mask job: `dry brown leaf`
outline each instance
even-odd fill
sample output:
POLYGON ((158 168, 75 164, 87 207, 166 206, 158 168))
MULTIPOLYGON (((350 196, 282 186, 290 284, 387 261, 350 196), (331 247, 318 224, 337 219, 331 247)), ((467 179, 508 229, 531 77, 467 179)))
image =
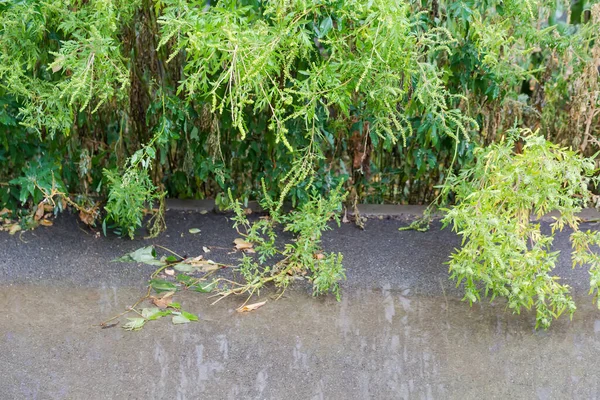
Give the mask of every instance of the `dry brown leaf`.
POLYGON ((4 209, 0 210, 0 216, 8 215, 12 212, 6 208, 2 208, 4 209))
POLYGON ((244 213, 247 215, 251 215, 253 212, 251 208, 246 208, 245 210, 244 208, 244 213))
POLYGON ((43 201, 38 204, 36 211, 34 215, 34 220, 38 221, 39 220, 44 216, 44 212, 45 212, 44 208, 44 204, 43 201))
POLYGON ((166 269, 165 268, 164 273, 169 276, 174 276, 175 272, 173 269, 166 269))
POLYGON ((173 301, 173 295, 176 293, 171 291, 172 292, 167 292, 158 297, 156 296, 150 296, 150 300, 151 299, 153 304, 162 309, 164 309, 168 307, 173 301))
POLYGON ((89 226, 95 223, 95 213, 94 211, 90 212, 84 210, 80 210, 79 217, 82 222, 89 226))
POLYGON ((242 306, 236 309, 236 311, 241 313, 244 312, 248 312, 253 311, 261 307, 266 304, 267 301, 262 301, 264 302, 255 303, 247 305, 242 306))
POLYGON ((313 255, 316 260, 321 260, 325 258, 325 255, 322 253, 317 253, 313 255))
POLYGON ((20 225, 18 224, 13 224, 13 225, 9 227, 8 231, 10 235, 14 235, 14 234, 22 229, 20 225))
POLYGON ((234 240, 234 243, 237 250, 249 250, 253 248, 253 244, 249 242, 248 242, 241 238, 238 238, 234 240))
POLYGON ((50 204, 45 203, 43 207, 44 207, 44 211, 47 212, 53 212, 54 208, 54 206, 50 204))
POLYGON ((43 219, 39 221, 40 224, 44 226, 52 226, 53 224, 54 223, 50 220, 46 219, 43 219))

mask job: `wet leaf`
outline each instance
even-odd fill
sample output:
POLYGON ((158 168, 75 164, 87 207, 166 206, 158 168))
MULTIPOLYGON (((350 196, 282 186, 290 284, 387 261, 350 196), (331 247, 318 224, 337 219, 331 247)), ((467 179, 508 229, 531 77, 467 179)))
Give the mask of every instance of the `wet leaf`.
POLYGON ((173 296, 175 293, 174 291, 170 291, 165 293, 164 293, 160 296, 150 296, 152 303, 161 309, 166 309, 173 301, 173 296))
POLYGON ((125 330, 132 331, 136 331, 141 329, 145 324, 147 320, 144 318, 126 318, 131 322, 129 322, 122 326, 125 330))
POLYGON ((174 265, 173 268, 181 272, 191 272, 195 271, 206 272, 210 272, 216 270, 220 268, 218 264, 211 260, 203 260, 203 256, 197 256, 199 257, 191 258, 187 259, 181 263, 174 265))
POLYGON ((238 238, 234 240, 234 243, 237 250, 248 250, 253 248, 253 244, 249 242, 248 242, 241 238, 238 238))
POLYGON ((149 265, 158 266, 162 266, 166 263, 156 258, 156 252, 153 246, 148 246, 136 250, 112 261, 121 262, 137 262, 144 263, 149 265))
POLYGON ((175 291, 177 290, 177 286, 173 283, 165 280, 159 279, 152 279, 149 283, 152 288, 156 291, 158 292, 171 291, 175 291))
POLYGON ((193 234, 197 234, 201 232, 201 230, 197 228, 191 228, 190 230, 189 228, 189 233, 193 234))
POLYGON ((235 310, 238 312, 248 312, 253 311, 261 307, 266 304, 267 301, 262 301, 264 302, 252 303, 254 304, 245 305, 235 310))
POLYGON ((189 286, 195 283, 197 279, 195 279, 187 275, 183 274, 178 274, 176 278, 178 282, 180 282, 187 286, 189 286))
POLYGON ((216 285, 216 283, 214 282, 212 282, 208 284, 199 284, 193 287, 193 290, 197 292, 204 293, 209 293, 213 291, 216 285))
POLYGON ((179 263, 173 266, 174 269, 181 272, 192 272, 196 270, 196 268, 192 265, 187 263, 181 262, 183 263, 179 263))
POLYGON ((185 311, 181 311, 181 315, 187 318, 188 320, 193 321, 198 321, 198 316, 194 314, 185 311))
POLYGON ((143 308, 141 313, 143 317, 147 319, 148 320, 156 320, 164 316, 171 315, 172 312, 169 310, 161 310, 160 308, 154 307, 152 308, 143 308))
POLYGON ((10 235, 13 235, 19 231, 23 230, 19 224, 13 224, 13 225, 9 227, 8 231, 10 235))
POLYGON ((44 226, 52 226, 53 224, 54 223, 50 220, 46 219, 43 219, 39 221, 40 224, 44 226))
POLYGON ((190 322, 190 319, 189 319, 183 315, 179 314, 178 315, 174 315, 172 320, 173 324, 185 324, 190 322))

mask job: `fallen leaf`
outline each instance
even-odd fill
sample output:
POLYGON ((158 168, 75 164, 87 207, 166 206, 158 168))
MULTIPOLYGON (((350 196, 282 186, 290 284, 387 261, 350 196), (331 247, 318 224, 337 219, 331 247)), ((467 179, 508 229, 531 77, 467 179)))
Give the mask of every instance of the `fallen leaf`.
POLYGON ((190 319, 180 314, 178 315, 174 315, 172 321, 173 324, 185 324, 190 322, 190 319))
POLYGON ((152 303, 161 309, 166 309, 173 301, 173 295, 176 293, 171 291, 165 293, 158 297, 156 296, 150 296, 152 303))
POLYGON ((194 265, 192 264, 200 262, 203 260, 203 256, 201 255, 199 255, 199 256, 191 258, 186 259, 184 262, 194 265))
POLYGON ((4 209, 0 210, 0 216, 8 215, 12 212, 8 209, 6 208, 2 208, 4 209))
POLYGON ((182 262, 177 264, 172 267, 181 272, 190 272, 195 271, 208 272, 216 270, 220 268, 218 264, 211 260, 204 260, 202 255, 196 257, 187 259, 182 262))
POLYGON ((316 260, 321 260, 325 258, 325 255, 322 253, 317 253, 313 255, 316 260))
POLYGON ((246 250, 251 249, 253 248, 253 244, 249 242, 248 242, 241 238, 238 238, 234 240, 234 243, 237 250, 246 250))
POLYGON ((245 214, 247 215, 251 215, 253 211, 252 210, 251 208, 246 208, 244 211, 245 214))
POLYGON ((165 263, 161 261, 156 258, 156 252, 153 246, 148 246, 136 250, 133 252, 126 254, 126 255, 112 261, 123 262, 139 262, 155 266, 163 266, 165 263))
POLYGON ((248 312, 253 311, 261 307, 266 304, 267 301, 262 301, 264 302, 252 303, 254 304, 245 305, 236 309, 237 312, 248 312))
POLYGON ((208 213, 208 211, 204 209, 199 212, 199 213, 203 215, 204 215, 208 213))
POLYGON ((189 264, 185 263, 179 263, 175 265, 174 264, 173 268, 178 271, 181 272, 193 272, 196 268, 193 266, 189 264))
POLYGON ((13 225, 9 227, 8 231, 10 235, 14 235, 14 234, 22 229, 20 225, 18 224, 13 224, 13 225))
POLYGON ((159 279, 152 279, 149 283, 152 288, 156 291, 159 292, 169 292, 173 291, 173 292, 177 290, 177 286, 173 283, 165 280, 159 279))
POLYGON ((191 228, 190 230, 189 228, 189 233, 194 234, 200 233, 201 231, 200 229, 196 228, 191 228))
POLYGON ((175 272, 173 269, 166 269, 165 268, 164 273, 169 276, 174 276, 175 272))
POLYGON ((38 221, 39 220, 43 217, 45 212, 44 207, 44 203, 42 200, 37 206, 36 212, 35 212, 34 216, 34 220, 38 221))
POLYGON ((96 214, 95 210, 89 211, 85 210, 81 210, 79 214, 79 216, 80 220, 86 224, 86 225, 91 226, 95 223, 96 219, 96 214))
POLYGON ((127 318, 130 322, 127 323, 122 327, 126 330, 131 331, 135 331, 139 330, 143 327, 147 320, 144 318, 127 318))
POLYGON ((43 219, 39 221, 40 224, 44 226, 52 226, 53 224, 54 223, 50 220, 46 219, 43 219))
POLYGON ((204 246, 202 248, 205 253, 210 253, 210 249, 204 246))

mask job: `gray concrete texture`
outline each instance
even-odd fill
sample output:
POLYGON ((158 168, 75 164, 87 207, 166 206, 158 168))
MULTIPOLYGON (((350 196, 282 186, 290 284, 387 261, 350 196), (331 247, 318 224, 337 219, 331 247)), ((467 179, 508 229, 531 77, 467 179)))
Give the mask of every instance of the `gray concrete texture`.
MULTIPOLYGON (((200 316, 200 322, 175 326, 167 319, 150 322, 141 332, 127 332, 118 327, 102 329, 95 325, 133 304, 141 295, 147 278, 155 267, 109 262, 113 259, 147 244, 159 244, 187 257, 202 254, 202 246, 212 246, 211 259, 233 265, 241 255, 231 251, 237 234, 224 214, 170 211, 167 216, 168 231, 152 240, 97 236, 82 226, 73 215, 60 215, 54 225, 12 236, 0 231, 0 366, 0 399, 365 399, 594 398, 599 397, 600 314, 588 296, 588 271, 570 268, 568 232, 559 233, 554 245, 562 252, 556 274, 571 286, 579 308, 572 321, 564 316, 547 331, 534 331, 535 317, 530 311, 517 316, 507 312, 502 301, 471 306, 461 300, 461 291, 448 278, 446 260, 461 239, 435 221, 428 232, 397 231, 407 220, 368 218, 364 232, 349 223, 325 233, 324 249, 343 253, 348 278, 343 284, 341 303, 329 296, 314 298, 301 283, 277 301, 268 289, 258 300, 267 300, 266 306, 245 315, 234 311, 245 298, 228 298, 214 305, 207 295, 192 293, 175 294, 185 309, 200 316), (189 234, 189 228, 200 228, 200 234, 189 234)), ((597 229, 592 223, 584 228, 597 229)))

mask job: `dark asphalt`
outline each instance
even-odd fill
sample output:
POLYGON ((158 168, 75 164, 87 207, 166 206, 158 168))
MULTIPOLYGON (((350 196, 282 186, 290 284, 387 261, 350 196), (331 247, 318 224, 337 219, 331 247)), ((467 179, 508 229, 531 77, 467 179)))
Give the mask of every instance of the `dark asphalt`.
MULTIPOLYGON (((110 262, 116 258, 143 246, 154 244, 166 247, 181 255, 192 256, 203 254, 202 246, 215 247, 207 257, 219 262, 235 265, 241 254, 232 252, 234 239, 238 236, 226 214, 169 211, 166 216, 168 230, 157 238, 146 240, 141 235, 135 240, 109 236, 96 235, 80 223, 75 216, 64 214, 59 216, 52 227, 43 227, 11 236, 6 232, 0 232, 0 283, 26 283, 50 281, 60 284, 84 286, 135 286, 144 284, 147 277, 154 269, 150 266, 110 262), (201 229, 200 234, 189 234, 191 228, 201 229)), ((385 286, 395 290, 410 290, 413 294, 432 295, 447 294, 460 295, 453 282, 449 281, 446 262, 454 249, 460 245, 460 238, 448 228, 442 230, 440 222, 434 222, 428 232, 398 231, 399 226, 405 226, 408 222, 395 219, 367 219, 365 230, 361 230, 351 223, 335 227, 324 235, 323 246, 326 251, 342 252, 348 280, 342 283, 344 288, 380 288, 385 286)), ((573 288, 574 293, 588 293, 588 271, 581 268, 571 269, 569 231, 557 233, 554 247, 562 253, 555 273, 573 288)), ((596 229, 597 225, 583 224, 582 229, 596 229)))

